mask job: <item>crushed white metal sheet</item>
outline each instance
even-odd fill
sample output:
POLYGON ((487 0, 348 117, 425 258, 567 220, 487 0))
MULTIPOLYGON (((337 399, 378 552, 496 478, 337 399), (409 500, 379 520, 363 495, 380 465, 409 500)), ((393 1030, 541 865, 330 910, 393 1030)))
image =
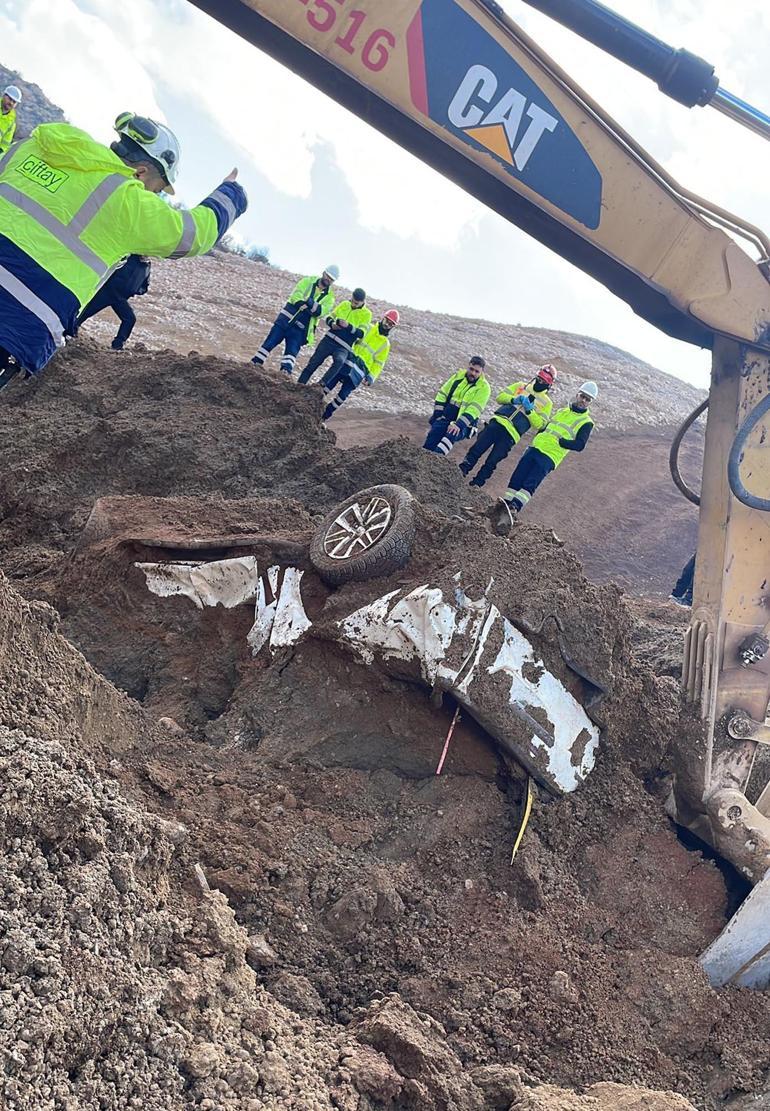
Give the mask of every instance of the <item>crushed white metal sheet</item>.
POLYGON ((252 555, 234 558, 205 563, 199 562, 163 563, 140 563, 136 564, 144 573, 149 590, 161 597, 180 595, 190 598, 199 609, 221 605, 228 609, 255 599, 259 577, 256 559, 252 555))
POLYGON ((267 570, 266 579, 260 575, 256 559, 253 555, 211 562, 141 563, 135 565, 143 571, 149 590, 161 597, 180 595, 190 598, 198 608, 222 606, 230 608, 255 600, 255 620, 246 640, 255 656, 268 642, 272 652, 294 644, 312 626, 302 604, 300 585, 304 572, 294 567, 287 568, 281 581, 281 567, 272 566, 267 570))
POLYGON ((472 602, 461 590, 455 590, 455 607, 445 602, 441 590, 424 585, 399 598, 398 590, 375 600, 338 623, 344 638, 366 662, 372 662, 378 652, 385 659, 417 660, 427 686, 438 684, 452 693, 501 741, 505 741, 537 778, 559 793, 574 791, 585 779, 594 765, 600 733, 579 703, 556 676, 549 672, 526 637, 485 597, 472 602), (502 704, 491 678, 502 673, 511 681, 507 705, 502 704), (447 660, 451 650, 451 657, 462 661, 456 668, 447 660))
POLYGON ((540 708, 545 712, 553 730, 553 744, 549 745, 538 733, 533 732, 530 742, 535 749, 545 749, 551 772, 565 791, 574 790, 594 766, 596 749, 598 742, 598 731, 588 718, 583 708, 552 673, 548 671, 536 656, 533 647, 523 634, 498 613, 503 625, 503 644, 495 661, 487 670, 490 676, 502 671, 511 678, 510 701, 530 712, 532 708, 540 708), (581 739, 586 742, 580 761, 575 763, 575 742, 581 739), (538 677, 530 679, 525 677, 525 670, 538 677))
POLYGON ((252 651, 252 655, 256 656, 269 641, 273 627, 278 602, 277 595, 277 576, 272 576, 270 580, 271 592, 273 596, 272 600, 268 603, 265 583, 263 579, 259 580, 256 602, 254 623, 247 636, 247 643, 252 651))
POLYGON ((295 644, 312 625, 305 612, 301 597, 300 586, 304 571, 291 567, 286 570, 280 587, 274 621, 270 637, 270 647, 272 651, 295 644))
MULTIPOLYGON (((449 690, 498 740, 518 757, 543 784, 560 793, 575 791, 594 767, 599 734, 582 707, 556 676, 549 672, 526 637, 506 619, 484 593, 480 599, 470 600, 458 584, 451 604, 440 589, 424 585, 405 593, 396 590, 374 600, 338 623, 344 639, 369 664, 378 654, 384 659, 418 661, 424 683, 449 690), (509 693, 501 698, 499 676, 505 675, 509 693)), ((139 564, 146 576, 149 589, 161 596, 184 594, 200 608, 221 604, 229 608, 255 599, 255 620, 246 640, 254 656, 268 645, 271 652, 294 644, 312 627, 300 597, 303 572, 292 566, 284 571, 273 565, 261 577, 254 556, 206 563, 139 564)))

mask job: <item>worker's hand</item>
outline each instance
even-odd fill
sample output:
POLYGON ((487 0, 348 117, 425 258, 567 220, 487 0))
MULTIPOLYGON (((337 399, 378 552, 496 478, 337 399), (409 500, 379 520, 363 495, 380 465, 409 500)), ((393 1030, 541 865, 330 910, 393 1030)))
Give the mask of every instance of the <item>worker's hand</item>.
POLYGON ((458 424, 453 422, 448 425, 447 432, 450 436, 454 437, 460 434, 461 430, 458 424))
POLYGON ((238 171, 237 167, 231 170, 224 180, 227 182, 232 182, 237 179, 238 171))

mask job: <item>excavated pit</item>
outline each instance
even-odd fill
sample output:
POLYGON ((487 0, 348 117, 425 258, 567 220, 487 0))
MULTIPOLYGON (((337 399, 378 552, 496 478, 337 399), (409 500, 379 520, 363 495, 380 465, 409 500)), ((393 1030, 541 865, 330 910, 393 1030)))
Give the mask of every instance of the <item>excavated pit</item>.
POLYGON ((629 607, 618 589, 587 583, 575 558, 548 531, 519 525, 510 542, 488 534, 475 512, 488 502, 462 485, 452 466, 401 441, 341 452, 318 422, 320 394, 229 362, 161 353, 115 357, 85 342, 59 356, 40 385, 6 392, 0 406, 0 569, 0 734, 5 890, 14 893, 0 919, 0 994, 7 1061, 3 1093, 10 1109, 51 1106, 400 1109, 715 1109, 761 1093, 770 1058, 770 1004, 761 993, 711 990, 695 959, 727 921, 728 891, 715 863, 682 845, 661 808, 680 727, 671 661, 678 614, 661 635, 653 613, 629 607), (548 667, 604 693, 591 712, 604 729, 597 767, 581 790, 556 800, 540 790, 521 850, 509 863, 522 812, 524 775, 467 714, 461 717, 442 776, 434 771, 454 709, 450 698, 439 708, 415 678, 360 663, 333 635, 336 619, 389 590, 429 582, 449 590, 459 568, 470 597, 493 581, 497 605, 533 639, 548 667), (254 607, 197 610, 188 598, 151 595, 136 562, 225 557, 246 550, 260 562, 305 569, 301 595, 314 629, 291 650, 252 657, 246 643, 254 607), (305 552, 315 520, 344 496, 381 481, 402 483, 420 500, 414 558, 392 578, 330 590, 312 571, 305 552), (608 1082, 682 1093, 682 1097, 629 1092, 608 1082), (542 1085, 594 1089, 584 1099, 542 1085), (86 984, 71 972, 86 961, 86 984), (212 893, 195 880, 198 863, 212 893))

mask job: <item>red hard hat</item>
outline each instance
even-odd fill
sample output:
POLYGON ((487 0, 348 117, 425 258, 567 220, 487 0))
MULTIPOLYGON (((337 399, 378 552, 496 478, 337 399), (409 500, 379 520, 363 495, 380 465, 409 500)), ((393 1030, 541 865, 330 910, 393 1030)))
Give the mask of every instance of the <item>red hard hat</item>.
POLYGON ((384 315, 383 319, 388 321, 395 326, 400 323, 400 315, 397 309, 389 309, 384 315))
POLYGON ((536 378, 550 386, 555 382, 557 375, 557 370, 553 365, 547 364, 540 368, 537 373, 536 378))

